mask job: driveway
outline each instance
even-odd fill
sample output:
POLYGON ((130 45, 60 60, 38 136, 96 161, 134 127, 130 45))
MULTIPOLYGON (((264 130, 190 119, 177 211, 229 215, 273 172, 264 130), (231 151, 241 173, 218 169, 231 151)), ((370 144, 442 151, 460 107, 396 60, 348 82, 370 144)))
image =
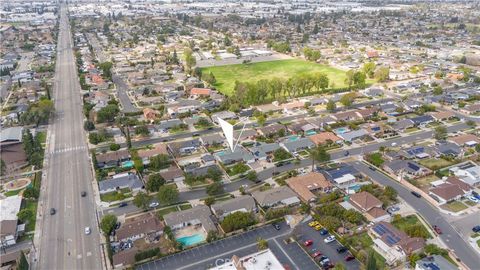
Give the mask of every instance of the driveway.
POLYGON ((268 240, 268 246, 275 255, 282 265, 287 266, 291 269, 305 270, 318 269, 318 267, 304 251, 295 243, 286 244, 282 241, 289 236, 291 231, 287 225, 283 222, 279 231, 275 230, 272 225, 268 225, 234 236, 210 243, 178 253, 138 266, 137 269, 145 270, 164 269, 175 269, 179 270, 192 269, 204 269, 223 264, 225 261, 229 261, 235 255, 242 257, 257 252, 257 238, 262 238, 268 240))
POLYGON ((330 235, 322 235, 317 231, 310 227, 309 227, 307 223, 302 223, 296 226, 296 233, 301 235, 298 239, 299 243, 303 243, 307 240, 313 240, 313 244, 306 248, 310 254, 315 252, 311 250, 316 248, 316 251, 320 251, 321 253, 329 258, 332 263, 336 264, 341 263, 346 266, 346 269, 353 270, 360 269, 360 263, 357 259, 347 262, 343 258, 350 253, 346 252, 340 254, 335 250, 342 245, 337 241, 326 244, 323 240, 330 235))

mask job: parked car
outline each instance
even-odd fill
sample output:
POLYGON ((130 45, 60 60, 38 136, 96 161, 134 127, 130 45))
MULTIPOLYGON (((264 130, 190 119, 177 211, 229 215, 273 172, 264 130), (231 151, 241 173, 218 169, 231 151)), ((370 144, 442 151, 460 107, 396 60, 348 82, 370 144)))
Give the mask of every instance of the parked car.
POLYGON ((343 253, 347 251, 348 249, 346 247, 342 246, 339 247, 335 250, 339 253, 343 253))
POLYGON ((88 235, 92 232, 91 231, 90 227, 85 227, 85 234, 88 235))
POLYGON ((369 166, 369 169, 373 171, 376 171, 376 168, 373 166, 369 166))
POLYGON ((51 208, 50 211, 50 215, 54 215, 56 212, 55 208, 51 208))
POLYGON ((321 263, 328 260, 330 259, 326 256, 322 256, 319 258, 319 262, 321 263))
POLYGON ((387 209, 387 213, 392 214, 395 212, 399 211, 401 209, 397 206, 392 206, 387 209))
POLYGON ((351 254, 350 253, 349 255, 345 256, 344 260, 345 258, 345 261, 350 261, 355 259, 355 257, 351 254))
POLYGON ((81 193, 81 197, 86 197, 87 193, 86 191, 82 191, 81 193))
POLYGON ((119 207, 124 207, 128 205, 128 203, 127 202, 123 202, 119 204, 119 207))
POLYGON ((276 230, 280 230, 281 228, 279 224, 275 223, 272 224, 273 226, 276 230))
POLYGON ((468 199, 473 202, 475 203, 479 203, 480 201, 480 200, 475 197, 476 196, 470 195, 472 196, 468 196, 468 199))
POLYGON ((313 259, 314 258, 315 258, 322 255, 322 253, 318 251, 312 254, 313 259))
POLYGON ((319 231, 321 235, 327 235, 328 234, 328 230, 324 228, 323 228, 319 231))
POLYGON ((442 234, 442 232, 440 228, 436 225, 433 225, 433 227, 434 231, 438 234, 442 234))
POLYGON ((304 246, 311 246, 313 244, 313 240, 307 240, 304 242, 304 246))
POLYGON ((411 191, 411 194, 418 198, 421 198, 422 197, 421 194, 417 193, 419 192, 411 191))
POLYGON ((331 236, 333 235, 329 236, 326 238, 324 240, 325 243, 330 243, 335 241, 335 239, 336 241, 335 236, 331 236))
POLYGON ((154 208, 159 206, 159 203, 157 202, 153 202, 149 204, 149 206, 150 208, 154 208))
POLYGON ((480 225, 478 225, 474 227, 473 226, 472 231, 476 233, 480 232, 480 225))
POLYGON ((309 222, 308 225, 308 226, 313 227, 318 226, 316 225, 320 225, 318 221, 311 221, 313 222, 309 222))

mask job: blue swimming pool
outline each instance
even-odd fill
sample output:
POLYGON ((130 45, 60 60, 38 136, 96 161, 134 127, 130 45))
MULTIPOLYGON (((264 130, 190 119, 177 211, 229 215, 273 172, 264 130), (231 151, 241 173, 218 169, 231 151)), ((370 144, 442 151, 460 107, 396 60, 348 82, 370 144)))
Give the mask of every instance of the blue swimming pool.
POLYGON ((343 127, 335 129, 335 133, 338 134, 343 134, 349 131, 349 129, 345 127, 343 127))
POLYGON ((134 165, 133 161, 127 161, 123 162, 121 166, 123 167, 121 168, 132 168, 134 165))
POLYGON ((184 246, 190 246, 195 245, 199 243, 203 242, 206 240, 203 234, 194 234, 194 235, 177 238, 176 240, 184 246))
POLYGON ((290 142, 296 141, 301 137, 297 136, 291 136, 286 139, 290 142))
POLYGON ((316 131, 312 130, 305 132, 305 135, 309 136, 317 134, 316 133, 316 131))

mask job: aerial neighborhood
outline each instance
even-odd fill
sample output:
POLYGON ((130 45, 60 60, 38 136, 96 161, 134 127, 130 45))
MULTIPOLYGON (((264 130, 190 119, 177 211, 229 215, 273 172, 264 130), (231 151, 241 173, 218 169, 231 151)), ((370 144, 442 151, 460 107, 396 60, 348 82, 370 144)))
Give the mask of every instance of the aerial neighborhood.
POLYGON ((1 165, 0 214, 0 267, 7 269, 56 269, 70 264, 80 269, 415 269, 419 270, 476 269, 480 260, 480 124, 480 6, 474 2, 385 2, 370 4, 360 1, 329 3, 305 1, 270 1, 241 3, 236 1, 198 1, 142 2, 115 0, 110 1, 7 3, 0 8, 1 165))

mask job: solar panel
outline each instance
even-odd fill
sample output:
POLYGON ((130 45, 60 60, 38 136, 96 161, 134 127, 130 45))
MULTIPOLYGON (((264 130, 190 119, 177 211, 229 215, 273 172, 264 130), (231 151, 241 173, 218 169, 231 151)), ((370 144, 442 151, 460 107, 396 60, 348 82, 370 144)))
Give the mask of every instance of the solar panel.
POLYGON ((408 167, 415 171, 418 171, 420 169, 416 164, 412 163, 409 162, 408 165, 408 167))
POLYGON ((389 235, 386 237, 387 242, 391 245, 393 245, 397 243, 398 241, 397 239, 389 235))
POLYGON ((440 267, 439 268, 436 264, 429 262, 431 263, 426 263, 422 264, 428 269, 433 270, 441 270, 440 267))

